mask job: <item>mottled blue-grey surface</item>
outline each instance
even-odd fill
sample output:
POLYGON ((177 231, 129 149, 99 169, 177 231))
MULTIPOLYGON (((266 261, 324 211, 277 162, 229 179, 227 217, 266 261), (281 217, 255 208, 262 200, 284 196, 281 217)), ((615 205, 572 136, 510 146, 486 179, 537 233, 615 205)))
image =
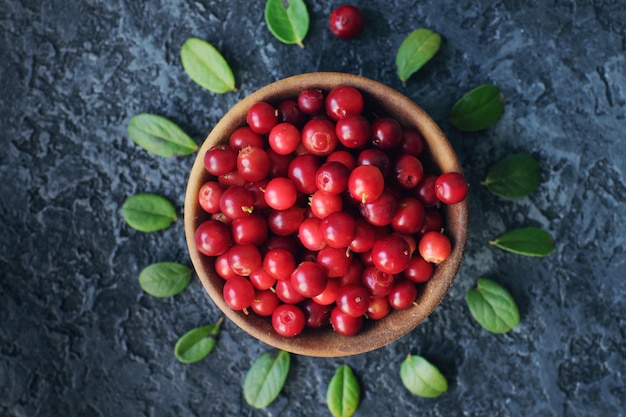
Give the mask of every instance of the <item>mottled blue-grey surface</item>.
POLYGON ((307 0, 312 23, 303 48, 278 42, 263 23, 263 1, 121 0, 0 0, 0 416, 329 416, 325 400, 326 386, 338 365, 349 363, 361 382, 362 398, 356 416, 626 416, 626 255, 626 5, 623 0, 476 1, 460 0, 388 1, 356 1, 365 14, 366 28, 358 39, 345 42, 333 37, 325 24, 335 2, 307 0), (195 365, 179 364, 172 353, 177 338, 191 328, 216 321, 221 315, 196 280, 179 296, 163 300, 143 294, 136 279, 141 268, 160 260, 189 263, 181 220, 166 231, 146 235, 128 228, 119 211, 125 198, 141 191, 167 196, 181 212, 187 174, 195 155, 172 159, 157 158, 133 144, 125 130, 131 116, 145 111, 169 117, 200 143, 219 118, 239 100, 265 84, 295 73, 330 70, 364 75, 398 88, 427 110, 443 128, 459 154, 471 186, 471 232, 464 264, 450 293, 427 322, 407 336, 378 351, 347 358, 324 359, 295 356, 286 385, 277 400, 265 410, 251 409, 242 397, 243 377, 253 361, 270 348, 226 321, 213 354, 195 365), (506 286, 521 307, 521 325, 506 335, 491 335, 472 321, 463 296, 482 275, 506 286), (179 46, 192 35, 215 44, 234 70, 239 92, 216 96, 191 82, 180 65, 179 46), (542 164, 543 185, 530 196, 514 201, 494 197, 479 185, 491 163, 517 150, 532 153, 542 164), (488 131, 467 135, 454 130, 445 119, 455 100, 474 87, 489 82, 501 87, 507 99, 504 117, 488 131), (395 74, 394 55, 403 37, 418 27, 430 27, 444 37, 439 54, 403 87, 395 74), (404 390, 397 371, 408 353, 423 355, 440 368, 450 383, 448 392, 436 399, 421 399, 404 390), (505 253, 486 243, 508 229, 530 225, 543 227, 556 238, 556 252, 543 259, 528 258, 505 253))

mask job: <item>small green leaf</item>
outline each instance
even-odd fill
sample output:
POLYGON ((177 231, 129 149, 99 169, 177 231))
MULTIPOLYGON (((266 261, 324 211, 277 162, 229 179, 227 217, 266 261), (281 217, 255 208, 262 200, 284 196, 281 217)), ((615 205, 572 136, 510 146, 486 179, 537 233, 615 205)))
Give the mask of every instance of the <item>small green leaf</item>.
POLYGON ((498 284, 486 278, 479 278, 477 284, 477 288, 469 290, 466 294, 466 301, 471 314, 478 323, 489 332, 498 334, 505 333, 516 327, 519 323, 520 318, 518 309, 515 302, 507 290, 502 287, 498 284))
POLYGON ((271 33, 280 41, 287 44, 298 44, 302 49, 304 46, 302 42, 308 32, 309 26, 309 15, 306 5, 303 0, 267 0, 264 14, 266 23, 271 33))
POLYGON ((265 408, 274 401, 282 389, 286 380, 289 371, 290 363, 290 353, 281 350, 275 355, 266 353, 259 357, 248 371, 245 378, 243 387, 244 397, 248 404, 256 408, 265 408))
POLYGON ((174 206, 165 198, 154 194, 147 193, 143 193, 129 197, 124 203, 122 209, 122 215, 128 225, 137 230, 144 232, 152 232, 165 229, 178 219, 176 213, 174 206))
POLYGON ((487 187, 490 192, 496 195, 507 198, 516 198, 526 196, 537 188, 541 181, 541 176, 540 167, 536 160, 530 154, 524 153, 518 153, 507 156, 492 166, 488 172, 486 178, 481 184, 487 187))
POLYGON ((441 36, 429 29, 421 28, 410 33, 402 42, 397 52, 396 57, 397 74, 404 86, 409 78, 422 67, 438 52, 441 42, 441 36))
POLYGON ((552 252, 555 248, 553 239, 549 233, 541 229, 533 227, 526 227, 513 230, 508 232, 489 243, 509 252, 527 256, 540 257, 546 256, 552 252))
POLYGON ((499 119, 503 112, 504 108, 504 97, 498 86, 487 84, 475 88, 460 98, 452 108, 449 118, 451 124, 459 130, 467 132, 473 132, 485 129, 491 126, 499 119))
POLYGON ((182 264, 171 262, 162 262, 150 265, 142 270, 139 275, 139 283, 141 288, 147 293, 156 297, 169 297, 178 294, 187 287, 191 279, 192 273, 192 269, 182 264))
POLYGON ((418 355, 409 355, 402 363, 400 371, 400 375, 404 386, 412 393, 418 396, 428 398, 436 398, 448 390, 448 384, 446 379, 438 369, 424 358, 418 355))
POLYGON ((177 359, 183 363, 193 363, 202 360, 212 351, 216 344, 216 338, 219 333, 220 328, 223 318, 220 318, 215 324, 198 327, 189 331, 179 338, 175 346, 174 352, 177 359))
POLYGON ((191 38, 186 40, 181 49, 181 58, 183 67, 192 80, 204 88, 210 91, 221 94, 231 91, 236 91, 234 75, 229 65, 217 49, 207 42, 197 38, 191 38))
POLYGON ((346 365, 342 365, 338 369, 329 384, 326 397, 329 410, 336 417, 351 417, 355 412, 359 405, 360 397, 360 386, 351 368, 346 365))
POLYGON ((157 115, 144 113, 133 116, 130 121, 128 127, 128 131, 129 135, 134 142, 146 150, 159 156, 168 157, 179 155, 188 155, 194 152, 198 147, 196 143, 176 124, 165 118, 157 115))

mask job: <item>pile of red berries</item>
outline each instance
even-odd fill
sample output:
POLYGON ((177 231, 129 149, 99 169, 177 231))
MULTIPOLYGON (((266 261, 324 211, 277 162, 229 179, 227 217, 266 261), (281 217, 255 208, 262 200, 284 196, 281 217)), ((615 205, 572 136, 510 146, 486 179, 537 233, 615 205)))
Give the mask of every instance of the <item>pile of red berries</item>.
POLYGON ((287 338, 302 332, 305 327, 320 328, 330 325, 341 335, 355 335, 361 328, 365 318, 379 320, 392 311, 409 308, 416 300, 420 284, 430 279, 435 265, 445 260, 451 252, 451 243, 442 230, 443 220, 439 204, 456 204, 467 196, 467 183, 460 173, 427 174, 421 159, 425 145, 418 130, 404 128, 394 118, 366 114, 363 95, 356 88, 343 85, 326 92, 312 88, 301 91, 296 99, 284 101, 275 106, 267 102, 256 102, 247 112, 247 125, 236 129, 225 143, 209 149, 204 156, 205 169, 213 177, 201 187, 198 197, 200 205, 211 217, 197 227, 195 238, 198 251, 214 259, 215 272, 224 279, 223 297, 230 308, 269 317, 276 332, 287 338))

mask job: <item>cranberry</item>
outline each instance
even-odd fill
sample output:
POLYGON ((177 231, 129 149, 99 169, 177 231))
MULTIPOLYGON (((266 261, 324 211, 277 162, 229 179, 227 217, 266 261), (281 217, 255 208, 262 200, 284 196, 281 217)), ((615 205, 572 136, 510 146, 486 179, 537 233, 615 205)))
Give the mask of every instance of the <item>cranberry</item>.
POLYGON ((335 8, 331 13, 329 23, 330 31, 336 36, 342 39, 350 39, 356 37, 361 31, 363 27, 363 17, 361 11, 355 6, 346 4, 335 8))

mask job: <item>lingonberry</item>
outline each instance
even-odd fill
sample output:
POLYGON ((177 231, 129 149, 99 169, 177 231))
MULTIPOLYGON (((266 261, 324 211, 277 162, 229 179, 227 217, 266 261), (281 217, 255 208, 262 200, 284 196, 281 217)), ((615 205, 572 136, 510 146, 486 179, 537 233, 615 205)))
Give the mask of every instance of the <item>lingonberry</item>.
POLYGON ((269 133, 268 138, 268 143, 271 149, 281 155, 287 155, 295 151, 301 143, 301 134, 297 127, 290 123, 284 122, 274 126, 269 133))
POLYGON ((329 26, 332 33, 336 36, 342 39, 350 39, 356 37, 361 31, 363 27, 363 16, 360 10, 355 6, 347 4, 346 5, 342 5, 334 9, 331 13, 329 21, 329 26))
POLYGON ((426 261, 438 264, 446 260, 449 256, 451 252, 451 242, 445 234, 435 231, 430 231, 423 235, 419 241, 418 250, 420 254, 426 261))
POLYGON ((274 292, 268 289, 262 290, 255 290, 255 297, 250 306, 253 312, 259 315, 264 317, 271 316, 276 308, 280 305, 280 301, 277 296, 274 292))
POLYGON ((250 216, 254 208, 254 199, 251 193, 242 186, 231 186, 222 193, 220 200, 220 210, 225 216, 232 220, 238 218, 250 216))
POLYGON ((468 186, 467 182, 462 174, 457 172, 448 172, 440 175, 435 182, 435 194, 440 201, 446 204, 455 204, 464 200, 468 192, 468 186))
POLYGON ((298 234, 299 240, 306 249, 313 251, 318 251, 322 249, 327 245, 321 234, 319 227, 321 219, 316 217, 311 217, 303 220, 299 227, 298 234))
POLYGON ((262 135, 255 132, 248 126, 242 126, 234 131, 229 138, 229 143, 232 148, 238 151, 248 146, 252 147, 256 147, 263 148, 265 145, 265 141, 262 135))
POLYGON ((425 146, 423 138, 420 133, 416 130, 412 129, 402 129, 402 137, 401 141, 400 150, 402 154, 407 154, 412 155, 418 157, 422 155, 425 146))
POLYGON ((391 222, 392 228, 397 232, 405 234, 414 234, 419 232, 423 225, 425 217, 425 209, 421 202, 414 198, 407 197, 400 200, 395 214, 391 222))
POLYGON ((258 248, 251 244, 236 244, 230 247, 227 253, 228 261, 231 268, 237 275, 248 276, 254 271, 262 267, 262 257, 258 248))
POLYGON ((371 296, 367 312, 367 318, 373 320, 379 320, 387 316, 391 310, 387 296, 382 296, 378 297, 374 296, 371 296))
POLYGON ((330 320, 332 327, 338 334, 345 336, 352 336, 357 334, 361 329, 363 325, 364 319, 363 315, 355 317, 349 315, 345 313, 340 309, 336 305, 331 311, 331 315, 330 320))
POLYGON ((378 149, 370 148, 366 148, 359 153, 357 159, 357 165, 372 165, 378 167, 384 177, 387 177, 390 172, 391 168, 391 159, 388 152, 378 149))
POLYGON ((295 185, 289 178, 281 177, 275 177, 268 181, 265 190, 265 201, 270 208, 277 210, 284 210, 290 208, 296 203, 297 197, 297 190, 295 185))
POLYGON ((333 307, 332 305, 326 305, 320 304, 313 299, 307 299, 300 305, 304 313, 306 321, 305 326, 309 328, 318 329, 324 328, 330 324, 330 314, 333 307))
POLYGON ((340 195, 334 194, 330 194, 321 190, 317 190, 312 195, 309 202, 311 213, 316 217, 322 219, 335 212, 341 211, 343 207, 343 200, 340 195))
POLYGON ((357 201, 363 203, 369 203, 377 199, 383 192, 385 184, 383 175, 378 167, 371 165, 360 165, 352 170, 348 178, 348 189, 351 196, 357 201))
POLYGON ((368 267, 363 271, 362 278, 362 284, 369 292, 373 296, 386 296, 392 290, 394 283, 394 275, 389 273, 384 272, 375 267, 368 267))
POLYGON ((372 143, 374 147, 385 150, 391 150, 399 147, 402 140, 402 128, 398 121, 395 119, 387 117, 381 117, 374 120, 371 125, 372 135, 372 143))
POLYGON ((271 165, 270 159, 265 150, 261 148, 247 146, 239 151, 237 159, 237 170, 242 177, 247 181, 254 182, 259 181, 267 177, 270 171, 271 165))
POLYGON ((439 202, 435 192, 435 184, 437 176, 433 174, 426 174, 418 184, 416 188, 416 196, 422 203, 426 207, 433 206, 439 202))
POLYGON ((300 109, 296 100, 287 99, 283 101, 279 104, 277 108, 279 116, 279 122, 285 122, 290 123, 298 128, 302 127, 306 121, 306 117, 304 113, 300 109))
POLYGON ((328 279, 328 274, 326 268, 319 263, 308 261, 304 261, 299 264, 291 274, 291 283, 295 290, 305 297, 310 298, 320 294, 325 289, 328 279))
POLYGON ((356 229, 356 221, 352 215, 343 211, 339 211, 330 214, 322 219, 320 226, 320 232, 322 237, 330 247, 337 248, 346 248, 354 238, 356 229))
POLYGON ((360 91, 352 86, 346 86, 344 85, 335 87, 329 92, 326 98, 325 103, 326 112, 330 118, 336 121, 347 116, 352 115, 361 114, 364 107, 364 100, 360 91))
POLYGON ((368 142, 370 138, 370 123, 364 116, 357 114, 355 115, 349 115, 338 120, 336 124, 336 135, 339 141, 347 148, 356 149, 364 147, 368 142))
POLYGON ((255 289, 262 290, 270 289, 275 285, 277 280, 270 275, 264 268, 259 268, 251 273, 248 277, 255 289))
POLYGON ((232 309, 237 311, 246 309, 250 307, 255 297, 255 290, 249 280, 241 276, 236 276, 226 281, 223 288, 223 297, 227 305, 232 309))
POLYGON ((351 252, 346 250, 345 248, 335 248, 330 246, 326 246, 318 252, 315 259, 317 263, 325 267, 329 278, 336 278, 341 277, 347 273, 353 258, 351 252))
POLYGON ((324 290, 316 296, 312 297, 312 300, 318 304, 331 306, 335 303, 339 289, 341 285, 340 280, 336 279, 329 279, 324 290))
POLYGON ((258 246, 262 245, 267 240, 268 234, 268 230, 267 223, 263 216, 259 214, 254 213, 249 216, 242 217, 232 220, 231 225, 231 232, 234 243, 238 244, 242 244, 246 243, 258 246))
POLYGON ((385 190, 378 198, 370 202, 360 204, 359 210, 362 217, 371 224, 377 226, 387 226, 391 223, 396 213, 398 205, 398 200, 390 191, 385 190))
POLYGON ((264 102, 257 102, 250 107, 247 113, 247 124, 253 131, 259 134, 268 134, 278 121, 278 112, 271 104, 264 102))
POLYGON ((415 283, 423 283, 428 281, 431 277, 433 273, 434 269, 433 264, 428 262, 424 259, 419 254, 415 254, 411 259, 406 269, 404 270, 403 275, 409 280, 415 283))
POLYGON ((195 240, 198 251, 207 256, 217 256, 226 252, 230 246, 231 240, 231 235, 229 226, 217 220, 210 219, 205 221, 199 225, 195 232, 195 240))
POLYGON ((411 253, 409 245, 402 237, 393 234, 377 241, 372 248, 372 259, 373 263, 379 270, 391 274, 399 274, 407 267, 411 258, 411 253))
POLYGON ((237 150, 228 145, 217 145, 208 150, 205 154, 204 159, 204 167, 211 175, 218 176, 229 173, 235 169, 237 158, 237 150))
POLYGON ((203 210, 209 213, 214 214, 220 211, 219 203, 221 196, 223 192, 223 188, 218 182, 214 181, 208 181, 201 186, 198 195, 198 201, 203 210))
POLYGON ((334 124, 330 120, 321 118, 317 119, 312 119, 305 124, 302 130, 301 137, 301 141, 302 145, 306 151, 313 155, 320 156, 326 156, 333 152, 339 143, 336 133, 334 124))
POLYGON ((288 170, 288 176, 294 183, 299 192, 305 194, 311 194, 317 190, 316 179, 316 175, 317 171, 321 165, 321 160, 317 157, 311 154, 302 154, 304 155, 299 155, 294 158, 289 165, 288 170))
POLYGON ((326 157, 326 162, 337 162, 341 163, 348 168, 349 172, 356 167, 356 161, 354 156, 349 152, 345 150, 337 150, 332 153, 326 157))
POLYGON ((363 316, 366 312, 369 304, 369 299, 370 295, 365 287, 361 285, 350 284, 339 288, 336 300, 336 306, 344 313, 350 316, 355 317, 363 316))
POLYGON ((306 88, 299 93, 297 99, 297 103, 300 110, 304 113, 308 115, 316 115, 322 112, 324 108, 325 103, 325 99, 323 93, 320 89, 312 88, 306 88))
POLYGON ((399 280, 394 286, 387 297, 390 307, 396 310, 404 310, 412 306, 416 299, 418 294, 416 286, 413 282, 406 280, 399 280))
POLYGON ((286 280, 281 280, 276 282, 275 286, 275 290, 278 297, 283 303, 290 304, 296 304, 303 301, 307 298, 296 290, 292 283, 291 278, 286 280))
POLYGON ((413 155, 403 154, 396 159, 394 166, 394 172, 397 183, 403 188, 408 189, 415 188, 422 179, 424 171, 423 166, 419 159, 413 155))
POLYGON ((215 258, 215 262, 214 267, 216 272, 219 276, 225 280, 231 279, 235 276, 239 276, 231 269, 228 259, 227 252, 225 252, 215 258))
POLYGON ((301 333, 305 326, 306 321, 304 313, 299 307, 291 304, 282 304, 275 309, 272 315, 272 325, 277 334, 284 337, 293 337, 301 333))
POLYGON ((268 215, 267 221, 270 231, 277 235, 284 236, 295 234, 298 230, 300 225, 304 219, 301 207, 294 205, 289 208, 284 210, 271 210, 268 215))
POLYGON ((327 162, 320 166, 320 167, 316 173, 316 184, 318 189, 327 193, 334 194, 339 194, 347 190, 349 170, 346 166, 339 162, 332 162, 327 162))
POLYGON ((263 258, 263 267, 269 274, 269 275, 277 280, 284 280, 289 279, 296 267, 296 260, 292 252, 283 248, 275 248, 266 252, 263 258))

